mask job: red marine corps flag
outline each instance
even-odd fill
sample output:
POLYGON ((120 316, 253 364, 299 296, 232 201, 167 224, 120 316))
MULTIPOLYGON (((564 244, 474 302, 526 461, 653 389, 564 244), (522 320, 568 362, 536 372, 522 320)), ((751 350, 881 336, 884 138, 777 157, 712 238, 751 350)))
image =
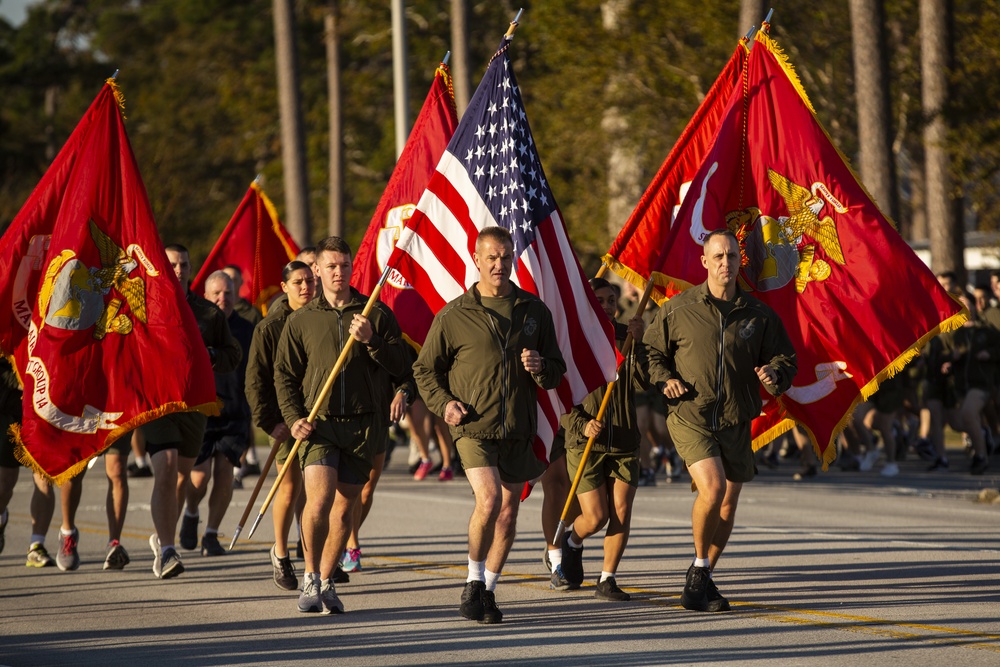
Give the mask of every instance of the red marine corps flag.
POLYGON ((761 31, 744 70, 745 83, 733 91, 713 145, 707 153, 665 243, 658 268, 681 288, 705 281, 705 271, 700 262, 703 240, 709 231, 726 226, 736 232, 745 253, 740 286, 772 307, 781 317, 797 351, 799 372, 792 387, 777 402, 765 393, 764 416, 755 423, 755 446, 760 446, 793 425, 787 417, 805 426, 827 464, 837 456, 832 441, 844 426, 856 405, 876 391, 881 381, 897 373, 931 337, 960 325, 967 317, 960 305, 948 296, 873 201, 821 127, 795 73, 774 41, 761 31))
MULTIPOLYGON (((365 295, 372 293, 403 230, 450 140, 458 124, 451 77, 447 66, 442 63, 437 69, 429 92, 354 259, 353 286, 365 295)), ((391 270, 379 296, 393 311, 406 338, 417 347, 422 346, 433 319, 433 313, 418 291, 397 271, 391 270)))
POLYGON ((75 476, 94 457, 127 431, 166 413, 197 409, 217 415, 214 381, 208 354, 191 311, 165 255, 120 113, 118 89, 109 79, 0 241, 0 350, 12 359, 24 387, 23 422, 15 431, 17 459, 60 483, 75 476))
POLYGON ((204 294, 204 282, 211 273, 230 265, 240 266, 244 279, 239 295, 264 312, 271 299, 280 291, 281 274, 284 266, 296 256, 300 250, 280 221, 274 206, 255 179, 236 211, 191 284, 191 290, 198 294, 204 294))
POLYGON ((676 293, 676 286, 668 285, 668 278, 659 272, 657 263, 674 218, 714 138, 731 93, 738 84, 748 53, 749 41, 744 37, 708 92, 668 155, 603 260, 609 269, 634 285, 641 291, 645 289, 647 280, 653 279, 655 287, 650 297, 661 303, 668 293, 676 293))
POLYGON ((505 36, 498 52, 494 55, 481 82, 389 260, 425 299, 435 313, 480 278, 472 258, 478 231, 488 226, 503 226, 511 232, 514 243, 514 280, 520 288, 539 296, 551 311, 560 347, 568 369, 561 385, 552 391, 538 390, 538 430, 534 453, 545 461, 561 416, 593 390, 615 378, 616 351, 611 323, 600 309, 571 247, 561 215, 547 183, 531 133, 508 51, 511 41, 505 36))

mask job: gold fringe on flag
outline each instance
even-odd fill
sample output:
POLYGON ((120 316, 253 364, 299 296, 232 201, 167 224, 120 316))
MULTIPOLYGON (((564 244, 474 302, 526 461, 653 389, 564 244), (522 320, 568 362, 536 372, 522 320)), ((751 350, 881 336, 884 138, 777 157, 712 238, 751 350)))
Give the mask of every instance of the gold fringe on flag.
POLYGON ((115 78, 111 77, 106 80, 106 84, 111 88, 114 97, 118 105, 121 116, 123 120, 127 119, 125 112, 125 98, 123 93, 117 83, 115 78))

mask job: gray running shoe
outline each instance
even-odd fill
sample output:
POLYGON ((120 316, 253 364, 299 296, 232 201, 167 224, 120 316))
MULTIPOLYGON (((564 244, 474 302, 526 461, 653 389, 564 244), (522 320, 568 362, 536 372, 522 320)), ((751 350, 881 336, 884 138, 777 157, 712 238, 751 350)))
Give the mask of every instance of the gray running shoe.
POLYGON ((198 532, 199 516, 190 517, 185 512, 182 516, 181 525, 179 533, 179 542, 181 547, 187 550, 193 550, 197 548, 198 544, 198 532))
POLYGON ((183 573, 184 567, 180 557, 176 550, 172 548, 168 548, 162 556, 161 563, 161 568, 160 579, 166 579, 173 578, 183 573))
POLYGON ((270 551, 270 556, 273 569, 273 578, 277 587, 284 590, 296 590, 298 586, 298 581, 292 564, 289 556, 282 558, 276 557, 275 548, 273 545, 270 551))
POLYGON ((118 540, 112 540, 109 544, 105 562, 103 568, 105 570, 123 570, 126 565, 129 564, 130 560, 128 553, 118 540))
POLYGON ((304 578, 303 588, 298 599, 298 610, 303 613, 323 613, 323 604, 321 599, 319 583, 315 578, 304 578))
POLYGON ((78 569, 80 563, 80 559, 78 553, 78 548, 79 535, 78 531, 75 527, 69 536, 59 534, 60 546, 56 559, 56 563, 59 569, 63 571, 70 571, 78 569))
POLYGON ((55 566, 55 560, 51 558, 43 544, 36 544, 27 552, 26 566, 29 567, 41 568, 55 566))
POLYGON ((575 585, 566 579, 563 573, 562 566, 557 564, 551 575, 550 584, 551 589, 558 591, 566 591, 579 589, 580 585, 575 585))
POLYGON ((343 605, 336 593, 335 586, 333 579, 322 580, 320 595, 322 606, 321 614, 340 614, 344 613, 343 605))
POLYGON ((202 539, 202 548, 201 552, 203 556, 219 556, 226 555, 227 552, 223 546, 219 542, 217 533, 206 533, 202 539))

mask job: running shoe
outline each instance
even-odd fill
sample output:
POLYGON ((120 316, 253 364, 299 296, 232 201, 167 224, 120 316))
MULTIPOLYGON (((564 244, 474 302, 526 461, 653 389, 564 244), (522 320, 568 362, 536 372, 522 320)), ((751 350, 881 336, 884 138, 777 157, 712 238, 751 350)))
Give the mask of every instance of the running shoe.
POLYGON ((206 532, 202 538, 202 547, 201 552, 203 556, 220 556, 228 554, 226 550, 220 543, 218 537, 218 533, 208 533, 206 532))
POLYGON ((298 610, 303 613, 321 613, 323 610, 323 606, 320 593, 320 586, 317 580, 308 576, 304 581, 302 590, 298 599, 298 610))
POLYGON ((108 549, 105 561, 103 567, 104 570, 123 570, 125 566, 129 564, 130 560, 128 553, 118 540, 112 540, 108 545, 108 549))
POLYGON ((563 574, 563 570, 561 565, 557 565, 551 573, 550 584, 550 588, 557 591, 564 591, 575 590, 579 588, 579 585, 574 586, 563 574))
POLYGON ((708 567, 698 567, 692 564, 687 572, 685 586, 681 598, 681 603, 684 608, 695 611, 708 611, 708 601, 707 592, 710 579, 710 571, 708 567))
POLYGON ((889 462, 884 465, 879 474, 884 477, 893 477, 899 475, 899 465, 894 462, 889 462))
POLYGON ((503 616, 496 603, 494 591, 482 590, 482 599, 483 615, 479 622, 483 624, 498 624, 502 622, 503 616))
POLYGON ((450 467, 443 467, 440 472, 438 479, 440 481, 452 481, 454 478, 454 470, 450 467))
POLYGON ((343 605, 336 592, 335 585, 333 579, 322 580, 320 591, 320 597, 322 608, 320 613, 325 614, 340 614, 344 613, 343 605))
POLYGON ((198 544, 198 532, 199 516, 190 516, 183 512, 182 516, 179 537, 180 546, 186 550, 193 550, 197 548, 198 544))
POLYGON ((335 569, 334 573, 332 576, 334 583, 340 584, 345 583, 349 583, 350 577, 348 573, 343 570, 343 568, 338 565, 335 569))
POLYGON ((583 560, 582 562, 583 547, 574 548, 568 543, 572 532, 568 531, 563 535, 562 552, 562 561, 561 566, 563 574, 569 583, 577 588, 582 584, 584 577, 583 560))
POLYGON ((29 567, 41 568, 53 566, 56 564, 42 544, 36 544, 27 552, 26 566, 29 567))
POLYGON ((483 596, 485 592, 485 583, 481 581, 471 581, 466 583, 461 597, 460 612, 463 617, 469 620, 482 621, 484 613, 483 602, 483 596))
POLYGON ((60 543, 59 551, 56 558, 56 563, 59 569, 63 571, 72 571, 78 569, 80 562, 80 558, 78 554, 78 547, 79 535, 78 531, 75 527, 69 536, 60 533, 59 537, 60 543))
POLYGON ((433 467, 433 462, 429 460, 422 460, 420 463, 414 473, 414 480, 421 481, 427 477, 433 467))
POLYGON ((166 579, 174 578, 184 572, 184 567, 180 556, 175 549, 169 548, 162 554, 161 563, 161 568, 160 579, 166 579))
POLYGON ((710 612, 719 612, 730 611, 731 607, 727 599, 721 595, 713 580, 709 577, 706 587, 706 595, 707 603, 706 610, 710 612))
POLYGON ((277 587, 284 590, 296 590, 298 586, 298 581, 292 564, 289 555, 282 558, 276 557, 275 548, 273 545, 270 551, 270 556, 273 569, 273 579, 277 587))
POLYGON ((341 569, 346 572, 353 572, 362 570, 361 559, 361 552, 360 548, 347 548, 341 561, 341 569))
POLYGON ((617 584, 615 577, 611 577, 603 581, 598 581, 595 588, 595 597, 613 601, 629 601, 631 598, 630 594, 620 589, 617 584))

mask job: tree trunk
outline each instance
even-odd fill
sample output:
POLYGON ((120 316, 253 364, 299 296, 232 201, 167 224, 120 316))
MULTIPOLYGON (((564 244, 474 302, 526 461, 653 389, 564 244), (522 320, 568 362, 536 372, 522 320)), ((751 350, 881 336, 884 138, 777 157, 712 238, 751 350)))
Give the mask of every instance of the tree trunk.
POLYGON ((391 0, 391 21, 393 41, 393 68, 394 114, 396 154, 397 159, 401 155, 409 133, 408 106, 407 57, 404 0, 391 0))
MULTIPOLYGON (((620 98, 618 90, 620 79, 612 76, 605 92, 606 98, 605 111, 602 118, 602 128, 606 135, 609 148, 607 168, 608 205, 607 231, 612 238, 616 237, 631 214, 642 193, 641 175, 637 148, 631 143, 628 119, 618 106, 620 98)), ((607 0, 601 4, 603 27, 614 39, 618 32, 620 16, 629 10, 630 0, 607 0)))
POLYGON ((945 145, 948 128, 944 112, 948 94, 949 43, 950 7, 947 0, 920 0, 921 71, 922 79, 922 104, 925 123, 923 134, 925 157, 925 188, 927 219, 930 241, 932 268, 935 272, 955 271, 964 279, 964 237, 954 214, 955 207, 952 201, 949 158, 945 145))
POLYGON ((744 36, 753 25, 759 28, 766 15, 766 3, 762 0, 740 0, 740 8, 738 32, 739 37, 744 36))
POLYGON ((273 0, 277 79, 278 83, 285 198, 285 223, 290 234, 300 246, 309 245, 310 239, 309 193, 306 166, 305 144, 296 49, 295 24, 293 0, 273 0))
POLYGON ((883 212, 896 222, 899 215, 894 162, 892 152, 892 133, 890 119, 890 104, 884 34, 882 0, 850 0, 850 14, 853 43, 854 69, 860 153, 859 166, 861 179, 883 212))
POLYGON ((468 37, 468 23, 467 0, 451 0, 451 68, 455 100, 459 119, 462 116, 469 103, 471 96, 471 88, 468 37))
POLYGON ((343 220, 343 168, 342 145, 342 111, 340 64, 340 20, 338 0, 328 0, 327 12, 324 18, 324 35, 327 59, 329 138, 329 210, 328 231, 330 236, 344 237, 343 220))

